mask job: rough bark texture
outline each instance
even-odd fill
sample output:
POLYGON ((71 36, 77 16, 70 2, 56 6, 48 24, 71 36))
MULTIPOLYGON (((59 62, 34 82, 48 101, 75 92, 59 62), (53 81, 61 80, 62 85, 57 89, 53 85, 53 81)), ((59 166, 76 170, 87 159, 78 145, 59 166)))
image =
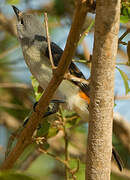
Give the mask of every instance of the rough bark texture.
POLYGON ((95 27, 94 46, 91 75, 91 93, 90 114, 90 118, 88 139, 87 154, 86 176, 86 180, 110 180, 111 161, 112 141, 112 126, 113 116, 114 94, 114 82, 115 60, 117 52, 118 34, 119 29, 120 7, 120 0, 110 0, 106 1, 102 0, 96 0, 96 16, 95 27))

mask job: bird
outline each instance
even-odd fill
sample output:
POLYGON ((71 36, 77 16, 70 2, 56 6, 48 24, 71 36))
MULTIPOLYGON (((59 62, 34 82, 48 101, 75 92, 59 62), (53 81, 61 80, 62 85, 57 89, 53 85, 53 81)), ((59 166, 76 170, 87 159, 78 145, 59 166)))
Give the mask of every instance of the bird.
MULTIPOLYGON (((19 9, 14 6, 12 6, 17 18, 17 32, 18 38, 22 48, 24 58, 26 63, 32 74, 36 79, 39 83, 40 87, 44 89, 46 88, 48 84, 52 77, 52 71, 50 67, 49 53, 47 40, 45 36, 44 35, 44 30, 43 25, 39 20, 37 16, 32 14, 28 14, 20 11, 19 9)), ((60 85, 53 98, 58 99, 65 100, 68 109, 73 110, 83 119, 87 120, 88 122, 88 113, 89 115, 88 108, 88 104, 90 100, 89 97, 89 93, 90 89, 88 85, 79 82, 73 81, 63 80, 63 81, 60 85)), ((51 42, 51 50, 53 58, 54 64, 56 66, 57 66, 63 53, 63 51, 58 45, 53 42, 51 42)), ((84 75, 83 74, 76 65, 75 65, 72 61, 69 68, 69 72, 77 77, 85 79, 84 75)))
MULTIPOLYGON (((21 11, 16 7, 13 4, 12 7, 16 15, 17 19, 17 24, 16 22, 17 30, 17 36, 20 43, 25 61, 30 71, 35 78, 38 82, 40 86, 44 89, 46 88, 53 75, 52 73, 51 64, 49 58, 49 51, 48 46, 47 39, 44 34, 45 34, 44 30, 43 25, 40 21, 36 15, 26 13, 21 11)), ((56 92, 53 98, 58 99, 60 99, 66 102, 66 105, 69 110, 72 110, 76 112, 81 118, 87 122, 89 121, 89 111, 88 109, 90 101, 90 86, 85 83, 77 81, 69 80, 63 80, 56 92)), ((52 56, 53 57, 54 65, 57 66, 63 53, 63 51, 56 43, 52 42, 50 43, 52 56)), ((79 78, 86 79, 85 77, 78 67, 72 61, 69 67, 69 73, 79 78)), ((113 147, 112 152, 114 157, 120 170, 122 170, 122 165, 114 148, 113 147)))

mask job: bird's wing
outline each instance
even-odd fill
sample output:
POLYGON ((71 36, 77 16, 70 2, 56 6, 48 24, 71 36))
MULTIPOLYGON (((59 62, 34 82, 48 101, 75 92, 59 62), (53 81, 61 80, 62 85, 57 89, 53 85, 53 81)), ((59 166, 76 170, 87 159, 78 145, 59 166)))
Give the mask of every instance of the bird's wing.
MULTIPOLYGON (((51 42, 51 50, 54 63, 55 66, 58 66, 58 64, 63 53, 63 50, 57 45, 53 42, 51 42)), ((73 75, 79 78, 85 79, 85 76, 83 74, 76 65, 72 62, 71 63, 69 68, 69 72, 73 75)), ((80 88, 82 92, 83 91, 88 97, 90 92, 90 87, 86 84, 79 82, 71 80, 70 81, 72 82, 80 88)), ((49 51, 47 46, 46 53, 45 55, 49 58, 49 51)))

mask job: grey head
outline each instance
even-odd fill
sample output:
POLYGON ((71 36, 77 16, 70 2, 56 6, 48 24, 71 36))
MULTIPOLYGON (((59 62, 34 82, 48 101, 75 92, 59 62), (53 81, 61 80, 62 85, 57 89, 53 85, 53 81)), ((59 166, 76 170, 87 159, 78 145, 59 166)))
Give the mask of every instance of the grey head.
POLYGON ((25 39, 33 40, 34 39, 36 35, 41 36, 45 35, 44 34, 44 27, 36 15, 30 14, 23 12, 22 12, 17 8, 14 6, 12 6, 13 9, 16 15, 17 19, 17 29, 18 37, 20 40, 25 39))

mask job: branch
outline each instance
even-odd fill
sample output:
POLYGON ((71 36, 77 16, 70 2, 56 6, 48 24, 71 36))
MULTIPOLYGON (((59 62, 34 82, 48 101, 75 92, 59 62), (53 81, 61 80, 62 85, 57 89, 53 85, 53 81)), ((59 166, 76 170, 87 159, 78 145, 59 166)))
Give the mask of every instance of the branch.
MULTIPOLYGON (((69 165, 69 157, 68 146, 69 144, 67 131, 65 125, 65 119, 62 112, 62 110, 60 107, 59 121, 61 121, 62 126, 64 134, 64 138, 65 148, 65 154, 64 152, 65 156, 65 160, 69 165)), ((69 169, 65 164, 65 179, 68 180, 69 180, 69 173, 70 173, 69 169)))
POLYGON ((117 52, 118 38, 119 27, 120 11, 120 0, 111 0, 107 1, 101 0, 96 0, 96 13, 95 26, 94 43, 94 47, 92 59, 90 95, 89 118, 88 139, 86 169, 86 180, 94 179, 99 180, 109 180, 110 178, 111 159, 112 143, 112 131, 113 117, 114 95, 114 83, 115 61, 117 52))
POLYGON ((115 96, 115 100, 130 100, 130 95, 128 93, 127 95, 121 96, 115 96))
MULTIPOLYGON (((122 34, 118 41, 119 44, 122 44, 122 40, 129 32, 130 34, 130 29, 127 29, 123 34, 123 36, 122 34)), ((126 44, 125 43, 125 45, 126 45, 126 44)))
POLYGON ((52 69, 53 70, 56 68, 54 64, 54 63, 51 51, 50 38, 48 28, 48 22, 47 13, 44 13, 44 16, 45 20, 44 18, 45 23, 46 35, 48 44, 49 56, 50 61, 52 69))
POLYGON ((69 180, 69 176, 68 171, 71 175, 73 180, 77 180, 76 179, 75 173, 77 173, 79 169, 79 159, 77 162, 77 168, 71 169, 69 165, 68 160, 64 159, 66 160, 62 160, 59 156, 56 156, 56 155, 49 152, 41 148, 39 148, 39 151, 50 156, 56 160, 57 160, 63 164, 67 170, 68 172, 67 173, 66 180, 69 180))
POLYGON ((84 78, 79 78, 69 73, 67 73, 64 75, 64 79, 71 80, 69 81, 74 81, 78 82, 89 85, 89 80, 83 79, 84 78))
POLYGON ((1 170, 6 170, 12 168, 14 164, 19 157, 23 152, 24 150, 30 143, 34 132, 41 120, 41 119, 47 108, 51 99, 52 99, 53 95, 60 84, 64 78, 65 73, 68 69, 75 51, 80 37, 80 31, 84 23, 87 11, 86 1, 84 0, 79 0, 74 14, 74 17, 70 32, 67 41, 65 49, 58 66, 53 76, 44 93, 40 99, 36 107, 36 111, 32 113, 32 114, 29 121, 24 129, 21 133, 19 137, 18 141, 16 145, 5 161, 3 163, 1 167, 1 170))
POLYGON ((22 83, 13 83, 7 82, 9 83, 0 83, 0 88, 16 88, 27 89, 31 89, 31 88, 28 84, 22 83))

